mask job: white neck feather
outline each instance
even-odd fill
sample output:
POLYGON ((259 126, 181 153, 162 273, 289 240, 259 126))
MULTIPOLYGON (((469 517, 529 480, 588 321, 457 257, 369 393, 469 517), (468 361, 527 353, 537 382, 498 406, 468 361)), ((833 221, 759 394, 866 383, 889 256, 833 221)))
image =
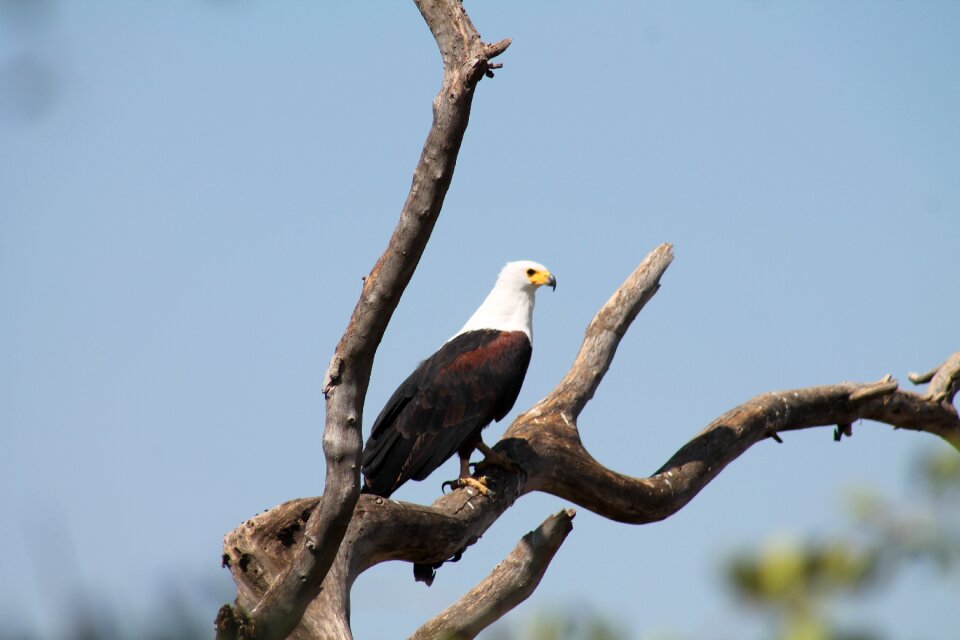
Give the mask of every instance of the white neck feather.
POLYGON ((492 290, 481 305, 454 337, 473 330, 490 329, 505 331, 523 331, 532 342, 532 315, 534 307, 536 287, 528 283, 519 284, 515 279, 509 279, 501 276, 492 290))

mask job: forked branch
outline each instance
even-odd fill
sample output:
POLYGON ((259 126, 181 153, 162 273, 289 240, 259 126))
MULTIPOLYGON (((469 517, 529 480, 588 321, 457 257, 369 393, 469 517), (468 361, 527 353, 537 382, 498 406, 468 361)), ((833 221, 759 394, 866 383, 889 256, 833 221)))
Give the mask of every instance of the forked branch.
POLYGON ((936 402, 952 404, 955 396, 960 388, 960 351, 950 357, 943 364, 924 374, 911 373, 908 377, 915 384, 929 383, 926 397, 936 402))

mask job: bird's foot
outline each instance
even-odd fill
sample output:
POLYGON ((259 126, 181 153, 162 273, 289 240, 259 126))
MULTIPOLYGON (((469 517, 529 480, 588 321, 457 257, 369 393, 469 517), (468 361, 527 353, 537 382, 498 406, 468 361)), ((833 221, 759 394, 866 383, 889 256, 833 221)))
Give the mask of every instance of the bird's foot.
POLYGON ((452 490, 469 487, 474 489, 481 495, 488 495, 492 492, 487 485, 487 479, 485 475, 478 478, 468 477, 459 478, 455 480, 447 481, 442 484, 442 490, 449 486, 452 490))

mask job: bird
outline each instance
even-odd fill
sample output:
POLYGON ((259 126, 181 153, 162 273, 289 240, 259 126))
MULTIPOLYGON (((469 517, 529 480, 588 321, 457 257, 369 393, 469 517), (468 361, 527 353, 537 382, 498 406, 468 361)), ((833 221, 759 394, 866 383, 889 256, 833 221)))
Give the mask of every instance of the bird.
POLYGON ((456 487, 471 486, 484 495, 488 492, 484 479, 473 479, 469 471, 469 457, 476 449, 484 454, 486 463, 509 466, 509 458, 494 452, 482 442, 481 431, 494 420, 499 421, 511 410, 519 394, 532 354, 532 317, 536 291, 545 284, 556 290, 556 279, 547 268, 537 262, 522 260, 508 263, 500 271, 493 289, 459 331, 419 365, 394 391, 376 419, 362 453, 361 470, 364 476, 362 492, 387 498, 408 480, 422 481, 456 453, 460 459, 459 479, 448 483, 456 487))

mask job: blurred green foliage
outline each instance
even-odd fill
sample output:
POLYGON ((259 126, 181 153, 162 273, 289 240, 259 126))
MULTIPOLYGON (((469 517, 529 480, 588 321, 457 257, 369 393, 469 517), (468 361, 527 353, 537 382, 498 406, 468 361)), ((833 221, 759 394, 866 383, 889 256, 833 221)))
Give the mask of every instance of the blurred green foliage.
POLYGON ((624 633, 622 629, 617 628, 613 622, 594 613, 588 613, 575 616, 565 615, 561 614, 541 618, 533 622, 526 637, 532 640, 618 640, 624 637, 624 633))
POLYGON ((523 624, 508 623, 496 626, 488 634, 480 636, 491 640, 623 640, 629 634, 613 620, 596 612, 589 610, 551 607, 534 615, 523 624))
POLYGON ((230 597, 211 582, 199 580, 187 590, 167 585, 158 589, 156 601, 151 603, 147 614, 136 614, 124 609, 115 603, 96 601, 85 595, 78 595, 74 601, 61 607, 64 612, 59 618, 56 631, 44 633, 36 629, 19 629, 0 625, 0 640, 36 640, 52 638, 64 640, 208 640, 214 636, 213 621, 217 606, 230 597))
POLYGON ((914 467, 914 487, 917 495, 908 504, 894 502, 868 491, 852 492, 849 497, 848 509, 854 525, 852 533, 821 541, 804 541, 782 538, 769 540, 758 549, 738 552, 728 562, 725 573, 726 584, 737 597, 772 622, 771 637, 781 640, 878 640, 884 636, 874 632, 841 629, 831 616, 831 606, 841 597, 862 594, 892 581, 907 563, 929 561, 944 572, 956 570, 960 551, 960 457, 954 449, 944 447, 930 450, 918 457, 914 467))

